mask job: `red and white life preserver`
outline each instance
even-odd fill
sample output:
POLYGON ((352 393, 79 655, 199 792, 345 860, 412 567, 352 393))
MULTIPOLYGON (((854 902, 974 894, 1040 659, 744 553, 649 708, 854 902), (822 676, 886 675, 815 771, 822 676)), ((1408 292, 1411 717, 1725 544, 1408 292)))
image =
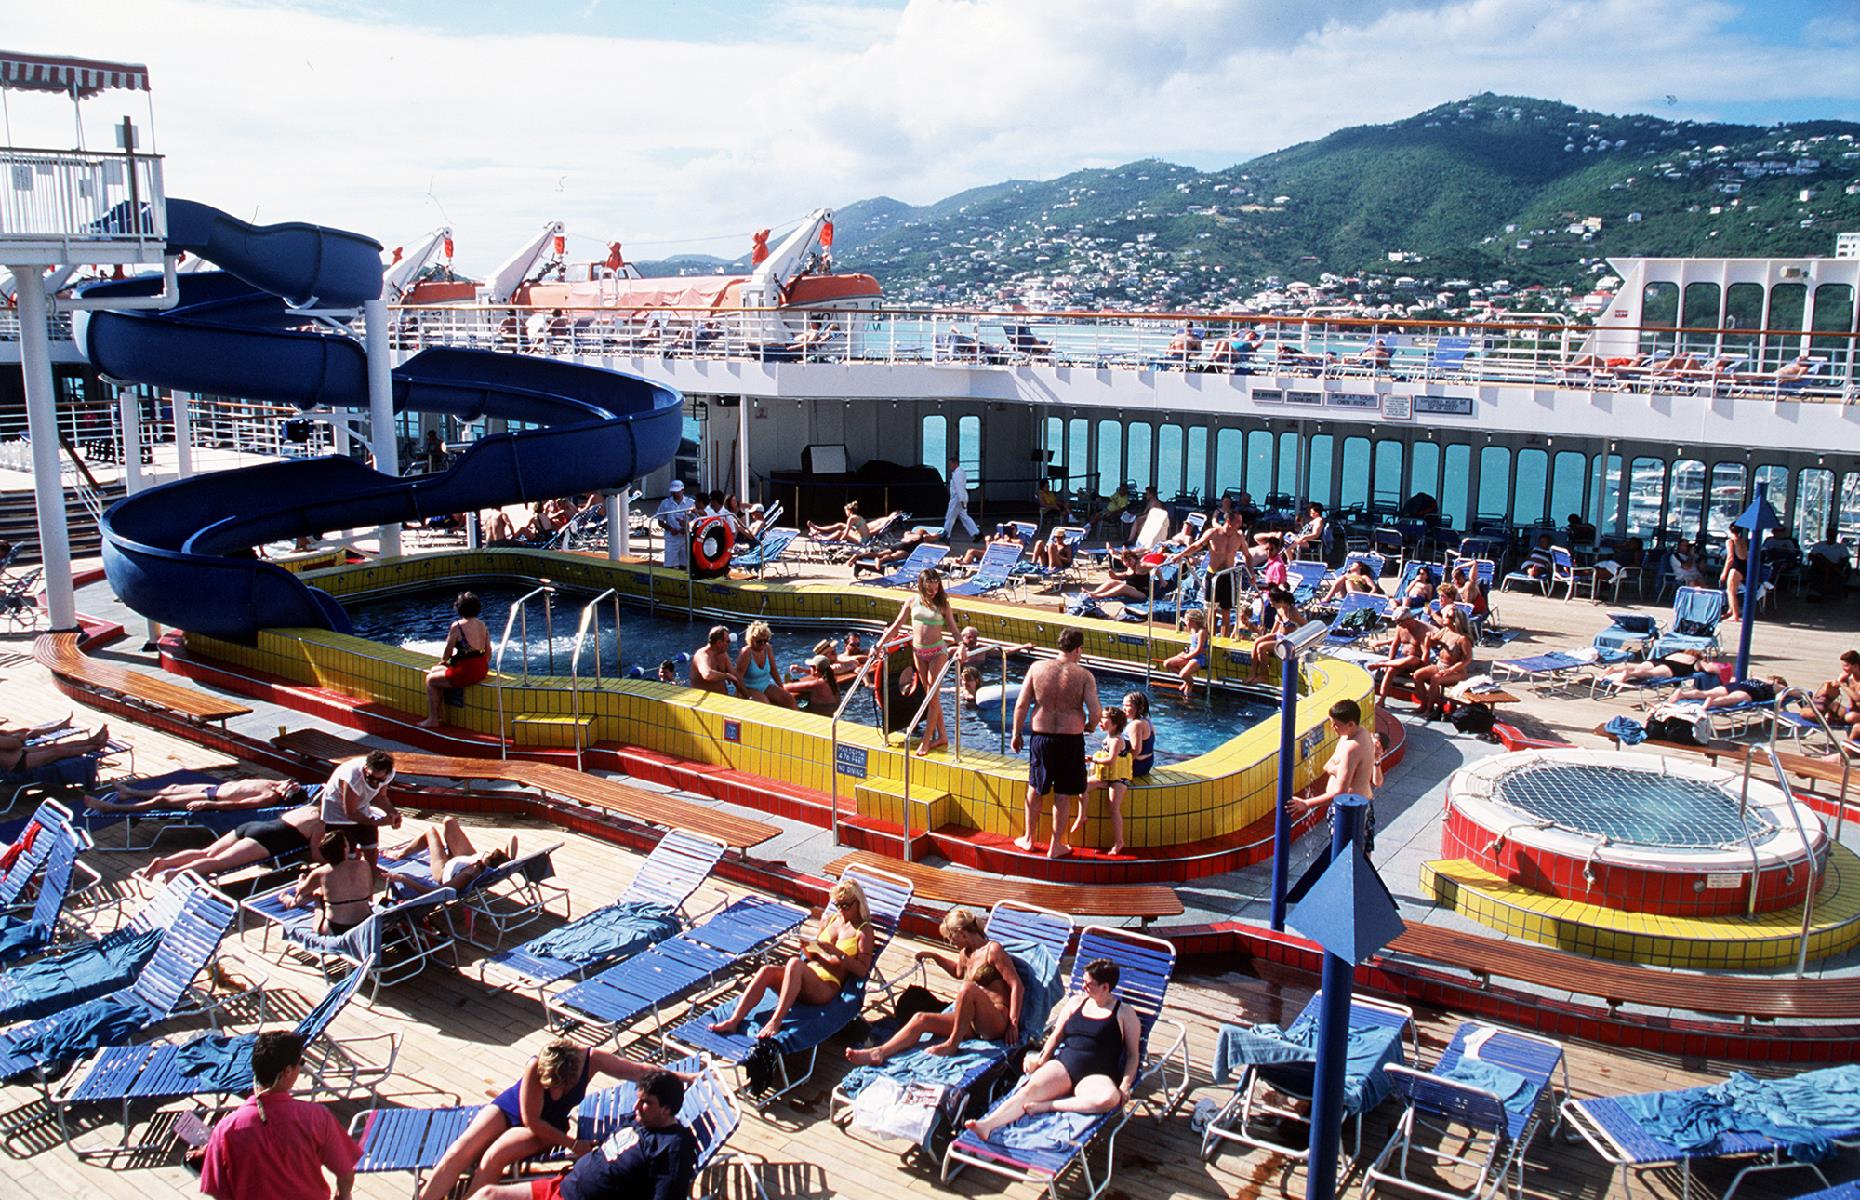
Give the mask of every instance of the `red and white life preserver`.
POLYGON ((719 575, 727 571, 730 563, 735 539, 734 523, 727 517, 715 515, 698 520, 691 528, 690 560, 694 573, 719 575))

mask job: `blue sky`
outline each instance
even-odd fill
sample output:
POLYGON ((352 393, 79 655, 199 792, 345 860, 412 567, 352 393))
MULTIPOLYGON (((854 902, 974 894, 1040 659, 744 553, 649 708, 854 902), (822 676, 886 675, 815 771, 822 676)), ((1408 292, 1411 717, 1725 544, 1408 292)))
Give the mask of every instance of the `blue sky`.
MULTIPOLYGON (((1153 156, 1205 168, 1225 166, 1350 125, 1390 121, 1482 91, 1540 96, 1605 111, 1755 123, 1821 117, 1860 120, 1860 3, 1855 0, 1561 0, 1555 7, 1518 0, 483 0, 90 0, 10 7, 8 48, 145 61, 155 81, 156 146, 168 156, 169 191, 262 219, 309 219, 367 231, 393 246, 449 222, 465 265, 489 270, 552 219, 568 222, 572 245, 592 252, 617 239, 641 258, 683 249, 737 254, 753 230, 882 193, 919 204, 1008 178, 1041 178, 1153 156)), ((13 100, 15 131, 32 120, 31 102, 13 100)))

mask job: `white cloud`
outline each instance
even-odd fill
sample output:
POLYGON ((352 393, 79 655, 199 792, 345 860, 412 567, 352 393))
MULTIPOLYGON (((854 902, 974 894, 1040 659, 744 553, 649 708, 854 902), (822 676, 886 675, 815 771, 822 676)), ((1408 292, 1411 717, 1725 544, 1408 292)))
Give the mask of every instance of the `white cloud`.
POLYGON ((749 230, 881 192, 919 204, 974 185, 1154 156, 1219 166, 1356 123, 1385 121, 1482 90, 1548 96, 1591 107, 1712 118, 1731 104, 1831 96, 1825 116, 1856 116, 1860 74, 1851 28, 1837 23, 1795 47, 1741 44, 1728 25, 1733 9, 1707 0, 1575 0, 1552 13, 1503 0, 1315 5, 1294 0, 913 0, 901 13, 816 0, 787 4, 768 44, 701 44, 548 33, 513 37, 456 35, 347 8, 257 7, 228 0, 96 0, 82 5, 37 5, 9 13, 9 42, 20 49, 147 61, 153 74, 159 148, 169 156, 170 191, 264 219, 308 219, 366 231, 392 246, 440 223, 436 199, 457 229, 463 264, 486 270, 554 217, 594 243, 618 238, 638 257, 684 248, 740 253, 749 230))

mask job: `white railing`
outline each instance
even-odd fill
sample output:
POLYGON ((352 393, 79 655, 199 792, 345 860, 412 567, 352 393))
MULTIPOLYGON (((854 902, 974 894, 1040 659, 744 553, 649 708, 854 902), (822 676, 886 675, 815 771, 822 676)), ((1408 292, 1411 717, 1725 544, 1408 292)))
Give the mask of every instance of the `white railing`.
POLYGON ((166 239, 166 217, 161 156, 155 155, 0 148, 0 245, 13 241, 73 241, 94 240, 160 243, 166 239))

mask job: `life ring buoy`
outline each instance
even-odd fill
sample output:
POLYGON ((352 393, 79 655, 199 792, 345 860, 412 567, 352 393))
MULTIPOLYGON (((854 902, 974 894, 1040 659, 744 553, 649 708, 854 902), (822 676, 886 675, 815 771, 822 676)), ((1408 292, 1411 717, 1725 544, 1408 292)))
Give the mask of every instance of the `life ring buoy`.
POLYGON ((722 575, 728 571, 735 539, 733 522, 724 516, 710 516, 697 521, 692 527, 691 536, 690 558, 693 574, 705 576, 722 575))

